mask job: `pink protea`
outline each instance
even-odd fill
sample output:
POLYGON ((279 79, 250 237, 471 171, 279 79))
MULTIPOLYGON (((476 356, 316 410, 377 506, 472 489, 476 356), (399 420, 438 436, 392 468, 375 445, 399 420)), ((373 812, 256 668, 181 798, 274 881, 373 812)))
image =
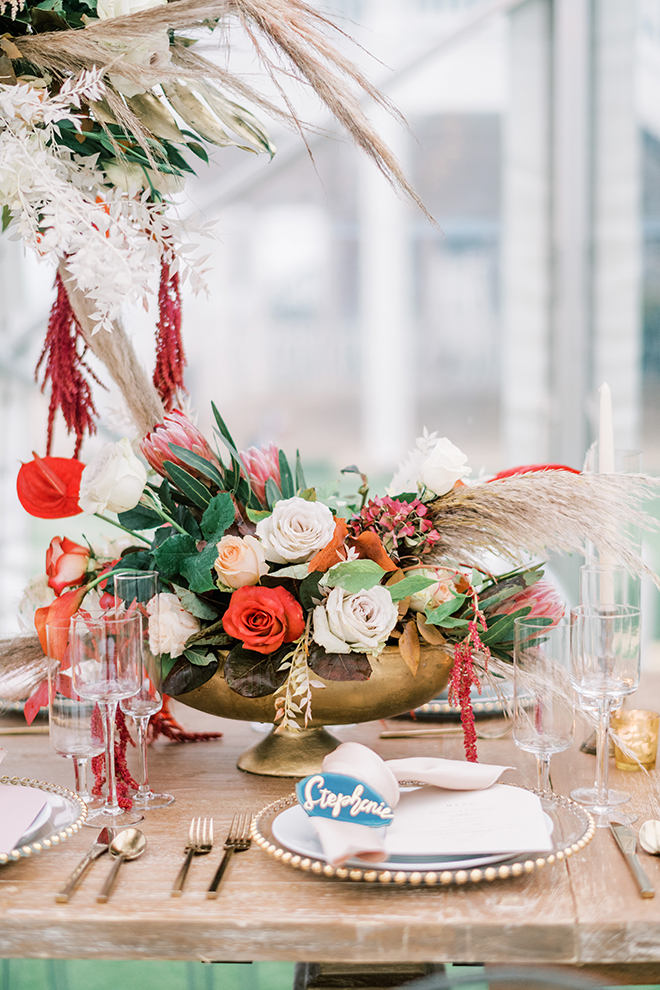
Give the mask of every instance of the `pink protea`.
POLYGON ((531 606, 531 611, 526 618, 530 619, 541 618, 550 618, 553 626, 559 622, 565 613, 565 606, 557 590, 549 581, 538 581, 495 607, 492 615, 509 615, 522 608, 531 606))
POLYGON ((279 462, 279 448, 272 442, 267 446, 262 445, 261 448, 251 447, 246 451, 241 451, 240 456, 247 471, 253 492, 262 505, 267 505, 265 489, 267 479, 271 478, 281 488, 281 480, 279 462))
POLYGON ((168 477, 163 462, 169 461, 182 467, 191 474, 197 477, 202 477, 195 469, 181 461, 170 448, 168 444, 175 444, 201 456, 212 463, 222 474, 222 467, 203 435, 181 410, 174 410, 164 416, 163 423, 159 424, 142 440, 140 445, 143 456, 154 470, 163 476, 168 477))

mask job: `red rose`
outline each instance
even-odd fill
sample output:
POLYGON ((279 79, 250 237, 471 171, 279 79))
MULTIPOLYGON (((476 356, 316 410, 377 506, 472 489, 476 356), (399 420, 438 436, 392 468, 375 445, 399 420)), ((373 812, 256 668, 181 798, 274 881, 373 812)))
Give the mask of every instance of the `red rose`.
POLYGON ((82 584, 88 566, 90 555, 89 548, 79 545, 65 537, 56 536, 52 539, 46 554, 46 571, 48 578, 48 585, 59 595, 67 587, 82 584))
POLYGON ((280 586, 272 588, 245 586, 233 592, 229 607, 223 618, 224 629, 230 635, 241 641, 245 649, 267 654, 274 652, 284 643, 294 641, 304 633, 305 623, 302 607, 292 594, 280 586))

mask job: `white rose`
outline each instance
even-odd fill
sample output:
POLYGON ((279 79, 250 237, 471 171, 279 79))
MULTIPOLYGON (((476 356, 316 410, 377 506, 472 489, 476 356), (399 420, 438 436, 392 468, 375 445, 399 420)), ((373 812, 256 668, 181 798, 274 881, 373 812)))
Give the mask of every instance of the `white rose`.
POLYGON ((199 620, 183 608, 177 596, 171 593, 159 593, 147 604, 147 611, 149 615, 149 648, 154 655, 169 653, 172 658, 179 657, 183 652, 185 644, 189 637, 201 628, 199 620))
POLYGON ((338 587, 332 590, 325 604, 316 607, 313 616, 313 639, 329 653, 362 652, 377 656, 384 647, 387 639, 398 619, 398 610, 386 587, 378 586, 351 595, 338 587))
POLYGON ((414 572, 430 579, 435 579, 435 583, 412 595, 410 601, 410 607, 415 611, 424 611, 430 607, 434 608, 451 599, 453 583, 451 572, 443 569, 433 568, 431 569, 421 569, 414 572))
POLYGON ((21 631, 34 633, 34 616, 37 609, 51 604, 56 596, 54 591, 48 584, 48 575, 44 573, 33 577, 26 586, 18 606, 18 620, 21 631))
POLYGON ((267 560, 282 564, 305 563, 319 550, 326 546, 333 537, 335 528, 334 517, 327 506, 319 502, 311 502, 299 497, 293 497, 276 503, 271 516, 259 522, 256 528, 257 535, 262 542, 267 560))
POLYGON ((256 585, 262 576, 269 572, 269 568, 265 561, 264 548, 255 537, 248 535, 242 538, 234 536, 224 536, 217 544, 218 556, 214 564, 215 569, 221 582, 226 586, 233 589, 237 589, 244 586, 256 585))
POLYGON ((437 433, 429 434, 425 427, 422 436, 418 438, 414 449, 408 453, 403 463, 399 466, 386 490, 387 494, 394 497, 403 493, 412 493, 425 486, 437 495, 442 495, 451 490, 457 480, 471 473, 471 469, 466 466, 467 457, 446 438, 437 439, 437 433))
POLYGON ((147 476, 146 468, 135 455, 127 438, 123 438, 119 443, 106 443, 85 468, 81 478, 79 505, 87 513, 101 513, 107 510, 119 513, 135 507, 139 501, 146 484, 147 476))
POLYGON ((425 458, 422 464, 419 476, 419 482, 437 495, 444 495, 454 487, 455 482, 471 473, 471 469, 466 465, 467 457, 454 445, 446 438, 440 438, 425 458))
POLYGON ((98 18, 102 20, 136 13, 157 6, 166 4, 168 0, 98 0, 96 13, 98 18))

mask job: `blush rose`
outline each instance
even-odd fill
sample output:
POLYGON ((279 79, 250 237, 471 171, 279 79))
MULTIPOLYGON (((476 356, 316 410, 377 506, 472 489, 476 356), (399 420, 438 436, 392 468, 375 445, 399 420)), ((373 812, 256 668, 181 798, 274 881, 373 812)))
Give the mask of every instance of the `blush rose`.
POLYGON ((260 587, 242 587, 233 593, 229 607, 222 618, 225 631, 231 636, 241 641, 245 649, 268 655, 277 650, 286 642, 292 642, 301 636, 305 628, 305 622, 301 605, 292 594, 280 586, 272 588, 260 587))
POLYGON ((51 541, 46 554, 46 571, 48 578, 48 585, 58 595, 67 587, 78 585, 82 583, 89 564, 90 552, 88 548, 77 544, 65 537, 56 536, 51 541))
POLYGON ((263 546, 255 537, 248 535, 242 538, 234 536, 224 536, 217 544, 218 555, 215 562, 214 567, 220 581, 227 587, 235 589, 245 586, 257 584, 261 577, 267 573, 269 568, 265 561, 263 546))

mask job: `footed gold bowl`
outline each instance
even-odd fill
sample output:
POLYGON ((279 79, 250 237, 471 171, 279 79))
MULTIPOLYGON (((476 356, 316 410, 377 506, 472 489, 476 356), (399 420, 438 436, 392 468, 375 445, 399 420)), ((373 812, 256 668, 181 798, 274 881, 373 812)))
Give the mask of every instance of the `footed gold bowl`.
MULTIPOLYGON (((418 670, 414 675, 403 660, 397 647, 386 647, 379 657, 370 659, 372 673, 367 681, 330 681, 313 674, 313 679, 325 684, 323 688, 312 688, 312 717, 307 727, 298 731, 274 727, 269 734, 241 755, 237 764, 240 769, 262 775, 288 777, 302 777, 319 770, 323 757, 340 745, 339 740, 328 732, 323 726, 355 723, 399 715, 418 707, 435 697, 447 686, 454 659, 440 647, 422 646, 418 670)), ((282 694, 282 689, 264 697, 248 698, 238 694, 226 684, 222 661, 214 676, 205 684, 177 697, 178 701, 191 707, 226 718, 264 723, 273 722, 275 715, 275 698, 282 694)))

